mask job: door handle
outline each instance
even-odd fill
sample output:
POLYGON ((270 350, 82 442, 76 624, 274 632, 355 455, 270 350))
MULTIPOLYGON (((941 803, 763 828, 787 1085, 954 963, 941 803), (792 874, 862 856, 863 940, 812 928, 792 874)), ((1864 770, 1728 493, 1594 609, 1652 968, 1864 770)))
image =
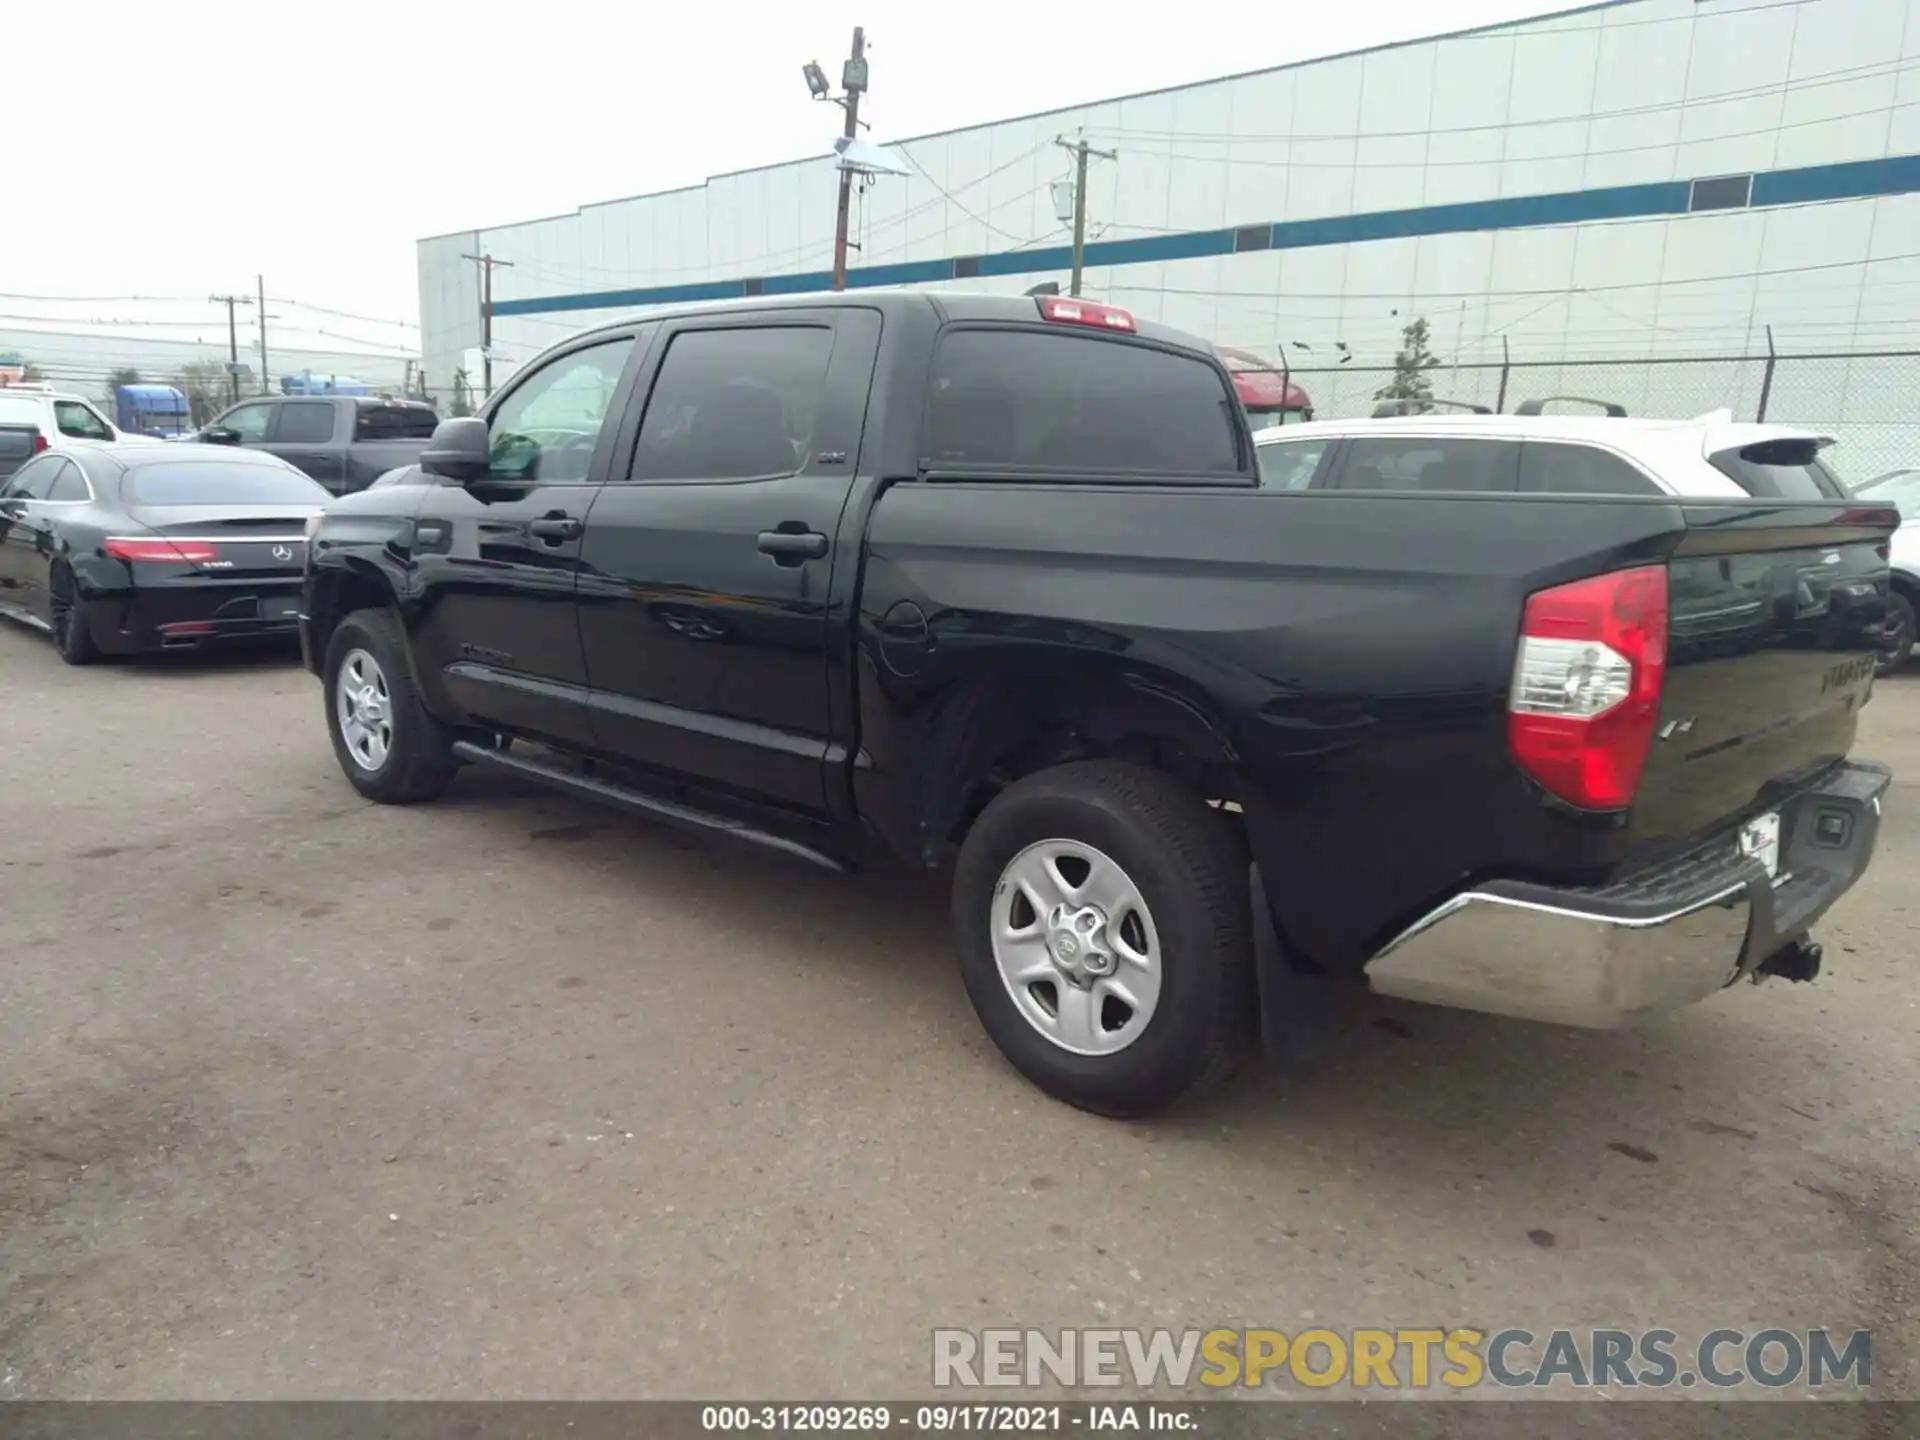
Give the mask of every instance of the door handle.
POLYGON ((773 558, 777 564, 790 567, 799 565, 810 559, 823 558, 828 552, 828 537, 820 532, 778 529, 759 533, 757 539, 757 549, 773 558))
POLYGON ((530 522, 527 527, 529 534, 551 545, 557 545, 568 540, 577 539, 583 532, 582 521, 560 513, 541 517, 530 522))

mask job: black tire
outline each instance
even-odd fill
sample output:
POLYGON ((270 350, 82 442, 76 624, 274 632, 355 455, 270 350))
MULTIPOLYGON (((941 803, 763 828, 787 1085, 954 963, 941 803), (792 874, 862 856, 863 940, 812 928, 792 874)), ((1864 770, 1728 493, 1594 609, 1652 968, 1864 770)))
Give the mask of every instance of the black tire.
POLYGON ((92 663, 101 656, 93 638, 85 601, 80 595, 72 572, 63 564, 54 566, 49 575, 50 601, 54 644, 62 660, 69 665, 82 666, 92 663))
POLYGON ((1896 591, 1890 597, 1886 622, 1887 638, 1877 665, 1876 673, 1881 676, 1891 675, 1904 667, 1908 662, 1916 637, 1916 616, 1913 604, 1907 597, 1896 591))
POLYGON ((334 631, 327 647, 324 692, 328 728, 340 767, 360 794, 379 803, 406 804, 432 800, 444 791, 459 767, 451 751, 452 733, 425 710, 414 684, 403 637, 396 618, 387 610, 367 609, 351 613, 334 631), (352 751, 342 728, 339 686, 340 670, 355 652, 362 652, 373 660, 386 687, 390 738, 378 764, 370 766, 352 751))
POLYGON ((1255 1025, 1246 853, 1235 823, 1166 774, 1113 760, 1070 763, 1031 775, 996 796, 969 832, 960 853, 953 890, 953 915, 964 983, 984 1028, 1010 1062, 1042 1090, 1077 1107, 1112 1116, 1140 1116, 1222 1076, 1255 1025), (991 910, 1002 873, 1026 847, 1048 838, 1072 841, 1098 850, 1125 870, 1153 918, 1161 959, 1160 998, 1140 1035, 1124 1048, 1108 1054, 1079 1054, 1058 1045, 1025 1017, 1003 980, 993 951, 991 910))

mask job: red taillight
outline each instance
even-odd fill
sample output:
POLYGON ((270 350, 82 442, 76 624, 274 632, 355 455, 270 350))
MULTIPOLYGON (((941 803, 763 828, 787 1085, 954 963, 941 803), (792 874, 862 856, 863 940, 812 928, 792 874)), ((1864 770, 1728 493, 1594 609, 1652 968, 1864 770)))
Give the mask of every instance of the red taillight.
POLYGON ((1037 297, 1040 312, 1045 319, 1058 323, 1084 325, 1092 328, 1133 333, 1137 328, 1134 318, 1128 311, 1115 307, 1083 301, 1076 298, 1053 296, 1037 297))
POLYGON ((37 454, 44 452, 49 448, 49 442, 44 435, 36 433, 33 440, 32 453, 37 454))
POLYGON ((218 549, 212 542, 191 540, 170 541, 161 538, 109 537, 103 547, 108 556, 130 562, 202 565, 218 558, 218 549))
POLYGON ((1509 744, 1516 763, 1550 792, 1576 806, 1598 810, 1624 809, 1634 800, 1657 724, 1667 651, 1668 601, 1666 568, 1649 566, 1615 572, 1536 593, 1526 603, 1509 704, 1509 744))

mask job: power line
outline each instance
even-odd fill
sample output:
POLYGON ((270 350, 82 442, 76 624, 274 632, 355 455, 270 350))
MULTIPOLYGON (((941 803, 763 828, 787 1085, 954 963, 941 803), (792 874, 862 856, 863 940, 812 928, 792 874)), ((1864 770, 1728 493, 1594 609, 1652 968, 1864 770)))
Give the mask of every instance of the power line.
POLYGON ((295 299, 277 298, 273 302, 334 317, 416 330, 420 328, 417 322, 406 320, 371 316, 338 310, 295 299))
MULTIPOLYGON (((533 275, 564 284, 585 283, 575 277, 605 275, 628 284, 644 279, 699 273, 705 278, 720 263, 733 270, 777 261, 797 263, 801 257, 831 251, 826 241, 808 241, 755 256, 701 261, 682 266, 658 267, 644 264, 618 268, 579 262, 562 269, 537 259, 516 258, 516 267, 533 275)), ((937 190, 936 197, 907 208, 903 212, 874 221, 868 234, 893 229, 936 209, 944 202, 959 204, 957 197, 1045 150, 1048 142, 1040 142, 949 190, 941 189, 904 145, 894 145, 937 190)), ((1037 186, 987 207, 988 214, 1038 192, 1037 186)), ((890 253, 892 241, 887 248, 874 253, 890 253)))
POLYGON ((1282 143, 1324 143, 1511 131, 1692 110, 1749 99, 1787 95, 1870 79, 1898 76, 1920 67, 1920 60, 1907 60, 1890 65, 1881 61, 1824 72, 1794 80, 1640 106, 1529 120, 1507 120, 1459 126, 1427 127, 1411 130, 1352 132, 1298 132, 1286 135, 1215 132, 1181 132, 1092 125, 1089 133, 1131 141, 1158 140, 1214 144, 1265 142, 1282 143))
MULTIPOLYGON (((1239 165, 1279 169, 1353 170, 1476 167, 1592 159, 1720 143, 1733 140, 1760 137, 1792 129, 1886 116, 1920 105, 1920 100, 1897 102, 1871 109, 1790 122, 1761 128, 1718 135, 1669 138, 1665 141, 1552 154, 1473 159, 1354 160, 1344 161, 1283 160, 1230 155, 1198 156, 1147 150, 1130 151, 1131 158, 1208 165, 1239 165)), ((1327 142, 1305 141, 1313 145, 1327 142)), ((1377 137, 1362 136, 1360 141, 1377 137)))
POLYGON ((1699 277, 1576 287, 1546 287, 1492 291, 1487 289, 1443 291, 1410 288, 1396 291, 1346 292, 1331 298, 1324 292, 1247 291, 1113 284, 1107 287, 1110 293, 1126 291, 1207 297, 1263 300, 1276 298, 1406 300, 1417 296, 1422 299, 1477 298, 1491 295, 1498 299, 1549 296, 1556 298, 1582 294, 1734 282, 1749 279, 1820 272, 1920 259, 1920 251, 1817 264, 1761 269, 1699 277))

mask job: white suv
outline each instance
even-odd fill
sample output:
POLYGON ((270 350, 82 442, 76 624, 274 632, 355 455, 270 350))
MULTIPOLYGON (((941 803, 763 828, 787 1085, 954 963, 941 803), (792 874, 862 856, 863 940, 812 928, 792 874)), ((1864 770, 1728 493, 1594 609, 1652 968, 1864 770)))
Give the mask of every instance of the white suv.
POLYGON ((124 432, 107 419, 91 402, 78 395, 54 390, 51 386, 34 383, 17 383, 0 387, 0 425, 36 425, 47 449, 61 449, 70 441, 112 442, 117 441, 148 441, 156 438, 124 432))
POLYGON ((1317 421, 1260 431, 1254 435, 1263 487, 1279 489, 1327 489, 1441 493, 1514 493, 1846 500, 1848 492, 1821 456, 1834 437, 1789 426, 1737 422, 1725 411, 1687 420, 1545 415, 1533 403, 1513 415, 1420 413, 1351 420, 1317 421))

